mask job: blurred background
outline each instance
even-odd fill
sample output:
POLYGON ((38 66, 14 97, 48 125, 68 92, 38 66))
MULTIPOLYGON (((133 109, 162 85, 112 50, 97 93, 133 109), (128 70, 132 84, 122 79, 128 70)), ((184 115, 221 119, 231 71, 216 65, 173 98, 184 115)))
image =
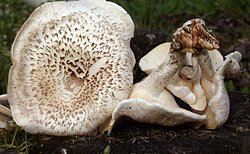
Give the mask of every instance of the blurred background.
MULTIPOLYGON (((238 92, 250 93, 250 16, 250 1, 244 0, 240 1, 236 0, 209 0, 211 1, 203 0, 110 0, 117 3, 123 7, 130 15, 134 21, 137 29, 151 29, 159 31, 166 36, 166 41, 171 41, 171 36, 174 30, 188 20, 197 17, 201 18, 206 21, 209 28, 213 30, 220 42, 220 52, 224 55, 235 50, 240 51, 243 55, 242 64, 242 70, 240 74, 236 79, 227 81, 226 86, 229 91, 238 92)), ((10 54, 10 49, 17 32, 29 15, 35 8, 47 0, 1 0, 0 5, 0 94, 6 93, 8 78, 8 71, 11 65, 10 54)))

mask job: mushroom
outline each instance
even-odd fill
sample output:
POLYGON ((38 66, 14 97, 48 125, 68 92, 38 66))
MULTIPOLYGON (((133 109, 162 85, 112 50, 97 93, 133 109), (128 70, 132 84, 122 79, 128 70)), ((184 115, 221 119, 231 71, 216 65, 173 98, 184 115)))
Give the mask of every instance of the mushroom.
POLYGON ((103 0, 85 0, 83 1, 57 2, 47 3, 36 9, 24 24, 18 34, 12 46, 11 55, 13 64, 9 72, 8 97, 13 118, 17 124, 30 133, 41 133, 61 136, 64 135, 75 135, 88 134, 94 131, 110 117, 118 102, 128 98, 129 93, 133 83, 133 68, 136 60, 130 47, 130 40, 133 36, 134 30, 134 23, 126 11, 122 8, 114 3, 103 0))
MULTIPOLYGON (((192 55, 193 59, 189 57, 191 56, 188 52, 186 55, 186 63, 173 77, 170 81, 171 84, 168 83, 167 89, 174 95, 178 97, 188 104, 189 104, 193 112, 203 115, 204 113, 207 117, 205 123, 206 127, 210 129, 214 129, 224 124, 228 118, 229 112, 229 100, 227 92, 224 85, 224 77, 228 77, 232 78, 238 73, 240 68, 239 63, 242 55, 238 52, 234 52, 226 56, 226 60, 222 60, 224 59, 218 50, 215 49, 211 51, 207 50, 202 51, 197 54, 192 55)), ((142 70, 148 74, 149 74, 161 64, 163 63, 163 59, 165 58, 169 51, 169 43, 163 43, 155 48, 151 51, 145 56, 141 59, 139 64, 142 70)))
MULTIPOLYGON (((188 54, 187 52, 184 66, 178 71, 170 81, 168 84, 167 89, 171 91, 174 95, 178 97, 191 106, 193 110, 199 111, 203 111, 207 105, 205 93, 200 83, 202 81, 200 80, 201 72, 199 64, 197 64, 197 56, 189 53, 188 54)), ((150 51, 147 55, 140 59, 139 65, 142 71, 143 71, 149 75, 150 73, 162 63, 169 52, 170 42, 166 42, 166 43, 161 44, 156 47, 150 51)), ((220 66, 223 61, 223 58, 221 54, 220 54, 218 50, 214 49, 214 50, 208 52, 210 58, 213 66, 216 69, 220 66)))
POLYGON ((8 107, 8 103, 7 94, 2 94, 4 95, 0 95, 0 128, 6 128, 7 124, 7 122, 11 119, 12 115, 11 117, 11 112, 9 108, 8 107))
POLYGON ((117 106, 112 115, 112 118, 110 123, 109 134, 116 123, 122 116, 127 116, 137 121, 142 122, 154 123, 163 125, 172 126, 183 123, 188 122, 201 122, 206 119, 206 115, 200 115, 184 109, 180 108, 176 103, 173 97, 166 88, 174 75, 183 67, 186 55, 186 53, 195 53, 200 52, 201 49, 213 49, 218 48, 218 42, 211 34, 207 33, 207 31, 204 27, 204 22, 200 19, 194 19, 187 22, 173 34, 173 39, 170 48, 169 52, 166 57, 164 61, 156 68, 142 81, 134 85, 130 94, 129 99, 121 101, 117 106))

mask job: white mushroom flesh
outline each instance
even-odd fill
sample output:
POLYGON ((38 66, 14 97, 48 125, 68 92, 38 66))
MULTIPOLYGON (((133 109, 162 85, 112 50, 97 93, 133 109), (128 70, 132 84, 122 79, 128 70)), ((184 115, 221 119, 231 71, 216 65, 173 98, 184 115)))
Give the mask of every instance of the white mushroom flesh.
POLYGON ((229 114, 230 106, 229 98, 224 84, 224 79, 227 75, 227 77, 232 77, 236 75, 240 70, 240 66, 238 62, 239 62, 241 58, 241 54, 238 52, 234 52, 226 56, 226 58, 216 72, 211 83, 215 88, 213 89, 208 89, 212 86, 207 85, 203 83, 202 86, 208 90, 212 91, 213 95, 208 97, 208 102, 209 100, 208 106, 205 112, 208 118, 206 122, 206 127, 210 129, 214 129, 221 126, 225 123, 228 118, 229 114))
MULTIPOLYGON (((211 51, 207 51, 208 56, 204 57, 202 61, 198 66, 202 66, 203 71, 199 69, 197 76, 189 80, 184 80, 177 73, 168 84, 167 88, 176 96, 181 99, 192 107, 193 111, 202 114, 203 113, 207 115, 206 126, 211 129, 217 128, 225 123, 228 117, 229 113, 229 107, 230 107, 228 95, 225 88, 224 83, 224 76, 233 77, 239 72, 240 67, 238 63, 241 58, 241 53, 237 52, 232 53, 226 56, 226 60, 224 61, 222 56, 217 49, 211 51), (229 64, 226 64, 227 59, 233 61, 229 64), (224 65, 224 69, 220 68, 224 65), (191 83, 191 80, 196 81, 191 83), (203 105, 201 106, 197 106, 198 104, 203 105), (196 102, 199 104, 194 103, 196 102)), ((140 68, 149 74, 159 65, 163 62, 164 56, 166 56, 169 51, 168 43, 163 43, 152 50, 146 55, 141 59, 140 68), (157 59, 153 57, 162 57, 157 59), (158 65, 152 65, 156 63, 158 65)), ((186 56, 186 65, 190 65, 189 53, 186 56)), ((188 73, 193 73, 189 72, 184 75, 186 76, 190 75, 188 73)))
MULTIPOLYGON (((156 55, 152 54, 147 57, 152 57, 154 63, 150 62, 151 59, 142 59, 139 66, 147 65, 149 62, 149 67, 144 69, 150 74, 142 81, 134 85, 128 99, 120 102, 112 115, 109 129, 111 130, 118 119, 123 116, 127 116, 135 120, 142 122, 154 123, 164 125, 171 126, 187 122, 193 122, 202 123, 206 120, 206 115, 200 115, 181 108, 177 105, 172 95, 167 89, 172 83, 172 90, 180 94, 179 97, 184 98, 188 98, 190 93, 192 92, 186 84, 190 83, 185 82, 179 86, 173 86, 177 82, 173 79, 177 73, 179 75, 178 71, 185 65, 186 53, 195 53, 199 54, 199 50, 194 49, 198 47, 213 49, 218 47, 218 41, 203 28, 201 19, 196 19, 191 21, 190 31, 185 31, 185 27, 190 21, 187 22, 173 34, 173 41, 170 45, 170 50, 158 50, 163 46, 168 46, 168 44, 164 44, 161 46, 156 48, 156 55), (157 55, 162 52, 166 57, 161 64, 154 60, 160 60, 161 55, 157 55), (157 67, 152 71, 153 66, 157 67), (193 32, 195 32, 195 36, 190 32, 193 32), (193 37, 196 39, 194 42, 193 37), (189 47, 195 47, 192 49, 189 47)), ((190 105, 199 109, 204 110, 207 104, 204 93, 204 97, 197 95, 199 99, 197 103, 192 101, 199 105, 190 105)), ((201 86, 197 86, 193 89, 196 92, 202 89, 201 86)), ((197 72, 198 70, 198 61, 196 58, 195 66, 197 72)), ((199 84, 199 78, 197 83, 195 80, 195 84, 199 84)), ((198 74, 200 73, 193 73, 198 74)))
POLYGON ((130 40, 133 36, 134 28, 133 22, 128 13, 119 6, 111 2, 107 2, 104 0, 84 0, 86 1, 64 2, 57 2, 47 3, 36 9, 22 27, 18 34, 12 47, 11 54, 13 65, 10 70, 9 77, 8 92, 10 105, 14 120, 27 131, 31 133, 42 133, 56 135, 67 135, 86 134, 94 130, 109 117, 119 101, 127 98, 133 81, 133 77, 132 70, 135 63, 134 56, 130 48, 130 40))
MULTIPOLYGON (((199 65, 198 74, 188 70, 192 70, 188 66, 190 65, 186 59, 185 65, 180 69, 179 74, 175 74, 171 80, 167 84, 167 89, 171 91, 173 95, 174 95, 180 98, 185 102, 190 105, 195 113, 204 114, 208 117, 205 124, 208 128, 214 129, 224 124, 228 117, 229 113, 229 100, 228 95, 226 89, 224 85, 224 76, 233 77, 239 72, 240 68, 238 63, 241 58, 241 54, 237 52, 232 53, 227 56, 225 61, 223 61, 223 58, 219 51, 215 49, 211 51, 207 51, 214 48, 218 48, 218 41, 215 39, 206 39, 200 41, 198 38, 198 42, 186 41, 184 36, 184 41, 188 46, 192 47, 194 43, 203 44, 205 50, 198 53, 199 64, 193 65, 193 70, 195 65, 199 65), (186 80, 185 81, 185 77, 190 79, 186 80), (230 63, 227 61, 230 60, 230 63)), ((164 63, 164 56, 167 57, 169 50, 169 46, 167 43, 163 43, 155 48, 142 58, 140 62, 140 66, 142 70, 149 74, 160 65, 164 63), (154 58, 156 57, 162 57, 160 58, 154 58)), ((187 27, 184 31, 180 31, 182 34, 191 29, 189 25, 193 22, 187 22, 183 25, 187 27)), ((175 44, 175 48, 181 47, 181 44, 175 44)), ((202 38, 202 36, 197 35, 192 39, 196 39, 197 36, 202 38)), ((209 35, 205 31, 205 33, 201 35, 209 35)), ((188 53, 185 58, 188 59, 188 53)), ((194 59, 190 60, 194 63, 194 59)), ((173 42, 176 38, 174 37, 173 42)))

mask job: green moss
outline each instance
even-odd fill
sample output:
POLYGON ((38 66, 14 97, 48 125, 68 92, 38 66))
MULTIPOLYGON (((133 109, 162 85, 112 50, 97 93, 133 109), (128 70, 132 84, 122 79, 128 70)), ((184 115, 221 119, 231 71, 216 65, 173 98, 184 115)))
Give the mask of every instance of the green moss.
POLYGON ((228 92, 235 92, 236 90, 236 88, 232 80, 228 81, 225 83, 225 86, 228 92))
POLYGON ((246 87, 248 86, 244 87, 241 91, 243 93, 250 93, 250 87, 246 87))

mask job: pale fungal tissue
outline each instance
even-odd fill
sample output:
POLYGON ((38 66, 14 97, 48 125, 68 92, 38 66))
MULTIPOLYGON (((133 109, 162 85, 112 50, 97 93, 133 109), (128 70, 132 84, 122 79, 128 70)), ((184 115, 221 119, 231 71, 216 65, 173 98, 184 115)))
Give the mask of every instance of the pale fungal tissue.
POLYGON ((110 117, 118 102, 127 98, 133 83, 133 69, 135 62, 134 56, 130 47, 130 40, 133 36, 134 32, 134 24, 131 18, 125 10, 116 4, 102 0, 86 0, 84 1, 56 2, 47 3, 36 9, 24 24, 17 35, 12 47, 11 54, 13 64, 9 72, 8 97, 13 118, 18 125, 22 127, 26 131, 32 133, 39 133, 57 135, 78 135, 87 134, 93 132, 110 117))
POLYGON ((206 27, 204 21, 200 19, 193 19, 186 22, 173 34, 172 41, 161 44, 155 48, 142 58, 139 63, 141 70, 148 74, 146 78, 133 85, 133 68, 135 64, 135 58, 130 46, 130 41, 134 34, 134 24, 128 13, 117 4, 103 0, 83 0, 85 1, 53 2, 44 4, 36 9, 30 16, 17 34, 11 50, 12 67, 10 68, 7 95, 0 96, 0 128, 6 127, 8 121, 13 117, 14 121, 26 131, 30 133, 50 134, 59 136, 92 134, 98 131, 102 133, 106 131, 110 134, 115 125, 122 117, 126 116, 140 122, 158 124, 168 126, 173 126, 185 123, 191 123, 196 129, 203 125, 210 129, 216 129, 225 123, 228 117, 230 108, 229 99, 224 83, 224 77, 234 77, 240 69, 241 54, 236 51, 223 58, 217 49, 219 48, 219 42, 206 27), (191 110, 182 109, 176 102, 174 96, 179 98, 190 106, 191 110), (9 102, 10 109, 6 106, 6 102, 9 102))
MULTIPOLYGON (((204 124, 209 129, 214 129, 219 127, 225 123, 228 117, 229 113, 230 104, 227 92, 224 83, 224 77, 232 78, 239 73, 240 69, 239 61, 241 60, 241 54, 236 51, 226 56, 224 61, 222 56, 217 49, 219 47, 218 41, 211 35, 205 27, 205 23, 203 21, 199 22, 200 26, 196 27, 194 23, 195 22, 199 21, 199 19, 194 19, 185 23, 181 28, 182 29, 180 33, 175 33, 173 37, 173 42, 162 43, 151 51, 140 60, 140 68, 150 76, 153 73, 160 69, 166 62, 171 55, 171 50, 175 41, 175 39, 184 33, 186 40, 182 44, 191 41, 187 38, 191 38, 193 42, 191 49, 192 53, 185 53, 183 59, 179 62, 181 66, 176 70, 172 78, 169 79, 163 84, 164 90, 181 99, 191 107, 193 113, 206 116, 206 118, 198 124, 194 122, 194 127, 198 127, 204 124), (194 24, 189 26, 190 22, 194 24), (198 47, 196 43, 200 44, 198 47)), ((183 51, 190 50, 190 45, 187 45, 187 48, 183 51)), ((176 105, 174 100, 169 101, 176 105)), ((153 103, 152 101, 147 103, 153 103)))

